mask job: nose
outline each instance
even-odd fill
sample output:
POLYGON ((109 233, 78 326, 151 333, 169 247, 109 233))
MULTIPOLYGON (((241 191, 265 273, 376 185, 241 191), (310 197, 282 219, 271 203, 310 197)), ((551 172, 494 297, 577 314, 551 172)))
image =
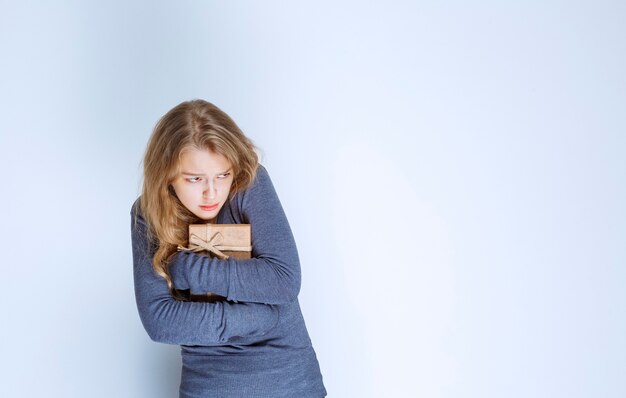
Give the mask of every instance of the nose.
POLYGON ((216 190, 215 185, 212 179, 207 179, 207 182, 204 187, 203 196, 209 199, 212 199, 216 197, 216 190))

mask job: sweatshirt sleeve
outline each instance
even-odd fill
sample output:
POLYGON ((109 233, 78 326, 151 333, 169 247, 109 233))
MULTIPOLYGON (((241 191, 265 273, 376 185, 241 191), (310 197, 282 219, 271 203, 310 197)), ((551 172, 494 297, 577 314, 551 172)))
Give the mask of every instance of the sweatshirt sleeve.
POLYGON ((197 294, 211 292, 221 295, 232 301, 251 302, 271 304, 283 304, 296 300, 300 289, 301 281, 301 270, 295 241, 285 214, 267 171, 260 165, 255 180, 249 188, 238 194, 232 200, 231 207, 235 206, 234 212, 240 214, 242 223, 249 223, 251 227, 253 252, 252 258, 243 260, 231 258, 224 260, 187 252, 176 253, 170 264, 170 270, 175 286, 180 289, 188 289, 197 294))
POLYGON ((137 201, 131 212, 131 231, 134 271, 134 281, 136 301, 140 318, 145 329, 152 340, 164 343, 183 345, 220 345, 235 341, 241 338, 254 338, 263 336, 276 325, 278 318, 278 308, 274 306, 254 303, 230 303, 225 301, 213 303, 177 301, 170 293, 165 280, 154 271, 152 264, 154 249, 148 237, 146 224, 138 209, 137 201))

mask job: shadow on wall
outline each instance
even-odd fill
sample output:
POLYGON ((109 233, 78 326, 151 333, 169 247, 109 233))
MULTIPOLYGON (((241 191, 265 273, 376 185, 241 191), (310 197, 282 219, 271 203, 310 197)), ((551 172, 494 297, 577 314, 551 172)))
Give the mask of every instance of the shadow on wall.
POLYGON ((149 377, 144 377, 145 382, 149 382, 149 385, 144 385, 143 392, 143 396, 153 398, 169 398, 178 396, 179 392, 181 368, 182 364, 179 346, 160 344, 155 343, 147 345, 148 349, 145 351, 145 355, 140 362, 145 370, 144 375, 152 375, 149 377))

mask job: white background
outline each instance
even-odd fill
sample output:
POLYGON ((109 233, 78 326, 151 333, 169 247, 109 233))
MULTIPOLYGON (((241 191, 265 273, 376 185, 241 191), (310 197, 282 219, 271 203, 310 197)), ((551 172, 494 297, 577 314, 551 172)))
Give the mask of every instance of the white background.
POLYGON ((176 397, 180 369, 179 348, 153 343, 143 330, 136 311, 132 286, 129 209, 140 190, 141 158, 152 127, 163 113, 185 99, 204 98, 226 110, 258 145, 289 217, 300 251, 304 277, 300 299, 330 397, 625 397, 626 393, 626 5, 621 1, 377 1, 141 1, 91 2, 0 1, 0 169, 2 173, 0 379, 0 397, 176 397))

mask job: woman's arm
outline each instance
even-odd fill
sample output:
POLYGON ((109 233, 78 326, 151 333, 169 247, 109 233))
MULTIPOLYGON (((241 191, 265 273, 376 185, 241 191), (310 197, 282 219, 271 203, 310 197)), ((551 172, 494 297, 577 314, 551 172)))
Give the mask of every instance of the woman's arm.
POLYGON ((164 343, 186 345, 218 345, 228 343, 241 338, 262 336, 275 326, 278 320, 278 310, 275 306, 252 303, 232 303, 224 302, 206 303, 178 301, 171 296, 165 280, 155 273, 151 263, 154 251, 151 247, 147 234, 147 226, 142 216, 137 213, 137 203, 131 213, 135 295, 140 318, 149 336, 155 341, 164 343))
POLYGON ((260 165, 255 180, 249 188, 235 196, 230 204, 231 211, 243 223, 251 224, 253 258, 244 260, 232 259, 223 260, 185 252, 177 253, 170 264, 170 272, 175 286, 180 289, 188 289, 197 294, 211 292, 224 296, 230 301, 253 302, 275 304, 287 303, 296 299, 300 289, 301 279, 301 270, 296 245, 287 219, 269 176, 264 167, 260 165))

